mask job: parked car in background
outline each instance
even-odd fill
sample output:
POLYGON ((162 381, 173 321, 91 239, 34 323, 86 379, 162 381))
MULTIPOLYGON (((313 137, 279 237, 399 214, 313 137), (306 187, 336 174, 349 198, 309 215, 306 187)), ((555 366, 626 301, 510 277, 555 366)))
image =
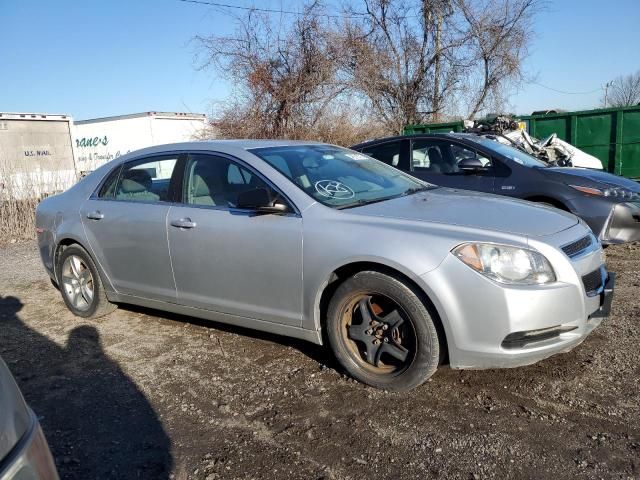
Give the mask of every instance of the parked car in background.
POLYGON ((602 171, 578 168, 551 167, 532 156, 518 149, 475 134, 450 133, 409 135, 379 139, 355 145, 350 148, 369 155, 425 181, 442 186, 497 194, 523 199, 548 205, 573 213, 584 220, 603 244, 613 244, 640 240, 640 183, 602 171))
POLYGON ((614 277, 606 271, 600 244, 585 224, 571 214, 521 201, 436 187, 355 151, 319 143, 249 140, 187 143, 154 147, 128 154, 94 171, 65 193, 43 200, 37 208, 38 243, 45 269, 59 287, 67 308, 80 317, 96 317, 110 312, 118 302, 135 304, 300 338, 322 345, 326 339, 343 368, 358 380, 380 388, 400 390, 416 387, 430 377, 446 357, 453 368, 487 368, 526 365, 578 345, 601 321, 610 310, 614 277))
POLYGON ((35 415, 26 404, 11 374, 4 361, 0 357, 0 480, 56 480, 58 476, 45 438, 35 415))

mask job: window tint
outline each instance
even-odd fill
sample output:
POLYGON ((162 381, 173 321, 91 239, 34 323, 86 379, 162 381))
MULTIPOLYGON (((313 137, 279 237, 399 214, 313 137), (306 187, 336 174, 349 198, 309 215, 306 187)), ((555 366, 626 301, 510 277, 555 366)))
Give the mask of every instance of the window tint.
POLYGON ((487 149, 494 151, 524 166, 533 168, 540 167, 545 168, 550 166, 542 161, 518 149, 508 145, 506 145, 496 141, 481 137, 473 137, 471 140, 483 146, 487 149))
POLYGON ((476 158, 481 161, 482 165, 485 167, 491 166, 491 162, 490 159, 480 154, 474 150, 455 144, 451 144, 451 152, 453 157, 456 164, 458 163, 463 159, 472 158, 476 158))
POLYGON ((441 141, 427 140, 416 140, 412 142, 412 166, 415 171, 426 171, 437 174, 462 174, 458 167, 458 163, 463 159, 468 158, 478 158, 483 164, 483 166, 491 166, 491 160, 472 149, 459 145, 441 141))
POLYGON ((106 180, 101 187, 98 193, 98 198, 113 199, 115 196, 117 183, 121 169, 121 165, 112 171, 109 175, 106 180))
POLYGON ((401 148, 401 141, 393 141, 395 142, 390 142, 379 145, 363 148, 362 152, 387 164, 392 166, 397 167, 399 163, 401 148))
POLYGON ((177 157, 168 158, 164 157, 145 161, 139 161, 125 165, 119 179, 115 197, 118 200, 139 201, 143 202, 166 201, 170 201, 169 188, 177 160, 177 157))
POLYGON ((450 172, 450 169, 447 163, 445 163, 446 153, 441 145, 433 142, 423 141, 413 142, 412 151, 412 163, 414 170, 430 171, 436 173, 450 172))
POLYGON ((237 201, 238 194, 245 191, 260 188, 272 190, 267 183, 244 167, 226 158, 200 154, 191 155, 187 163, 183 192, 183 203, 194 205, 224 207, 233 207, 237 201))

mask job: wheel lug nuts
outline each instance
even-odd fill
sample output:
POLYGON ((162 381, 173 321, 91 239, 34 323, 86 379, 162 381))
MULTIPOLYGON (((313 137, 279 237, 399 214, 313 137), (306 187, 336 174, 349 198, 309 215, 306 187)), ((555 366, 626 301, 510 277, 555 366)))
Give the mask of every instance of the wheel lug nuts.
POLYGON ((383 330, 387 330, 388 329, 388 325, 386 324, 385 323, 382 327, 383 330))
POLYGON ((377 345, 381 343, 379 339, 376 339, 373 341, 374 345, 377 345))
POLYGON ((373 333, 374 332, 370 329, 369 329, 364 332, 368 335, 372 335, 373 333))
POLYGON ((386 343, 390 342, 389 341, 389 340, 386 336, 384 339, 385 344, 386 343))

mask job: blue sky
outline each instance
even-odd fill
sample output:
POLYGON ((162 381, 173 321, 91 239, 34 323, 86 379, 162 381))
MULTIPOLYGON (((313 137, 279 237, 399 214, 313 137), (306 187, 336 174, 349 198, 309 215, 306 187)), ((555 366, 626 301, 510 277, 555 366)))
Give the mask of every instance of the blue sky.
MULTIPOLYGON (((3 74, 0 91, 0 111, 58 113, 66 113, 80 119, 152 110, 210 112, 212 102, 223 100, 231 87, 210 71, 196 71, 194 64, 195 45, 190 41, 195 34, 228 33, 232 32, 232 23, 229 17, 212 8, 173 0, 55 0, 0 0, 0 30, 3 34, 0 61, 3 74)), ((559 90, 581 92, 595 89, 615 76, 640 70, 640 49, 637 44, 640 27, 640 0, 551 0, 547 9, 537 17, 535 36, 530 39, 531 55, 526 64, 527 71, 540 83, 559 90)), ((524 113, 547 107, 574 109, 597 107, 602 94, 567 95, 554 92, 530 83, 510 98, 513 112, 524 113)), ((292 7, 296 0, 225 0, 229 3, 247 6, 292 7)))

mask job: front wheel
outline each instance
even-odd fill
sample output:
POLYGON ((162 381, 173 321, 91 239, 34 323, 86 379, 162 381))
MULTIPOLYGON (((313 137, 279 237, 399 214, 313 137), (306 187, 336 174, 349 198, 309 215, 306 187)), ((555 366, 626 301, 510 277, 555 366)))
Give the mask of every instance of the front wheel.
POLYGON ((441 356, 437 330, 425 305, 412 289, 397 278, 375 271, 361 272, 346 280, 336 291, 329 305, 327 319, 327 337, 339 364, 352 376, 363 383, 379 388, 398 391, 411 389, 423 383, 436 371, 441 356))

